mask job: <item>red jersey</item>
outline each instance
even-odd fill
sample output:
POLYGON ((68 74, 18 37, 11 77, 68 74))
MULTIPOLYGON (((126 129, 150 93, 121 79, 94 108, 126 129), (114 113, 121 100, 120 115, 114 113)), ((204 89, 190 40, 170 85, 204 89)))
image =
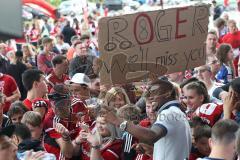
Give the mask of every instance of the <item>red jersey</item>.
POLYGON ((70 132, 70 135, 71 139, 75 138, 79 131, 73 130, 72 131, 72 127, 76 127, 72 125, 69 125, 70 123, 69 124, 61 120, 59 117, 55 116, 54 112, 51 110, 50 110, 45 117, 43 125, 45 133, 44 140, 44 146, 47 152, 50 153, 54 154, 58 160, 60 160, 64 159, 64 157, 62 153, 61 155, 61 151, 59 146, 57 142, 56 143, 56 139, 58 139, 62 137, 54 128, 55 123, 60 123, 64 125, 70 132))
POLYGON ((30 38, 31 42, 37 42, 39 38, 39 36, 40 34, 38 29, 32 29, 30 32, 30 38))
POLYGON ((45 73, 46 74, 47 74, 51 73, 52 69, 52 66, 51 61, 55 55, 54 53, 46 54, 44 52, 40 53, 37 57, 37 63, 38 69, 45 73))
POLYGON ((15 39, 16 44, 22 44, 26 43, 26 39, 23 37, 24 38, 19 38, 15 39))
MULTIPOLYGON (((101 152, 101 156, 102 156, 104 160, 121 160, 122 158, 122 142, 123 144, 122 140, 118 139, 115 140, 109 144, 105 146, 105 147, 100 150, 101 152)), ((89 143, 85 142, 83 142, 81 146, 82 152, 81 159, 84 160, 90 160, 90 147, 89 143)))
POLYGON ((73 98, 71 103, 72 113, 80 113, 78 112, 87 113, 88 112, 88 108, 87 110, 85 103, 84 105, 84 102, 77 98, 73 98))
POLYGON ((193 147, 192 146, 191 152, 189 156, 189 160, 197 160, 199 158, 204 158, 205 156, 200 153, 197 148, 193 147))
POLYGON ((32 111, 32 102, 28 99, 26 98, 23 102, 23 103, 29 111, 32 111))
MULTIPOLYGON (((46 134, 45 143, 44 145, 46 149, 49 153, 51 153, 55 154, 56 157, 62 157, 62 155, 60 153, 60 149, 55 139, 61 138, 61 135, 55 131, 54 127, 53 129, 54 123, 60 123, 62 124, 69 130, 71 139, 73 140, 74 139, 78 136, 80 129, 77 125, 77 124, 74 120, 76 119, 73 117, 73 121, 66 121, 61 119, 57 116, 56 116, 52 110, 50 110, 45 117, 44 122, 44 129, 46 134)), ((86 111, 88 111, 83 102, 78 99, 75 98, 72 100, 71 107, 72 116, 77 113, 81 112, 85 113, 89 113, 86 111)), ((90 119, 88 117, 86 121, 90 119)), ((83 116, 86 117, 88 116, 83 116)))
MULTIPOLYGON (((240 46, 240 31, 235 32, 237 33, 229 33, 225 35, 222 39, 223 44, 224 43, 227 43, 231 45, 233 49, 239 48, 240 46)), ((236 76, 238 76, 238 68, 239 54, 238 54, 236 58, 234 60, 234 65, 236 76)))
POLYGON ((48 90, 50 91, 53 87, 54 85, 59 84, 64 84, 65 81, 69 80, 69 76, 65 74, 64 73, 60 79, 59 79, 54 72, 53 70, 46 78, 50 83, 48 85, 48 90))
MULTIPOLYGON (((0 92, 1 92, 5 95, 7 96, 5 97, 9 97, 13 95, 13 92, 17 91, 18 88, 16 82, 13 77, 9 75, 3 74, 0 78, 0 92)), ((7 113, 11 104, 10 102, 5 102, 5 104, 3 106, 3 112, 6 113, 7 113)))
POLYGON ((51 153, 55 155, 57 159, 60 159, 60 148, 57 142, 56 143, 56 139, 58 139, 62 137, 61 134, 60 134, 57 132, 56 131, 53 127, 53 122, 54 120, 49 117, 46 116, 45 118, 44 125, 45 130, 44 141, 44 146, 45 150, 49 153, 51 153))
MULTIPOLYGON (((136 158, 134 159, 137 160, 152 160, 152 157, 149 156, 145 154, 137 154, 136 158)), ((140 126, 148 128, 151 127, 151 123, 149 119, 147 118, 141 121, 140 122, 139 124, 140 126)))
POLYGON ((222 39, 223 44, 224 43, 227 43, 231 45, 233 49, 239 48, 240 46, 240 31, 237 31, 237 32, 233 34, 231 33, 226 34, 222 39))
MULTIPOLYGON (((231 33, 226 34, 223 38, 222 41, 223 43, 227 43, 231 45, 233 49, 236 49, 240 47, 240 31, 237 31, 237 32, 233 34, 231 33)), ((239 54, 238 54, 236 58, 234 59, 234 63, 235 73, 237 77, 238 75, 238 68, 239 54)))
POLYGON ((214 103, 207 103, 197 108, 197 110, 195 112, 196 115, 204 119, 208 122, 210 126, 212 126, 220 119, 223 112, 223 105, 219 105, 214 103))

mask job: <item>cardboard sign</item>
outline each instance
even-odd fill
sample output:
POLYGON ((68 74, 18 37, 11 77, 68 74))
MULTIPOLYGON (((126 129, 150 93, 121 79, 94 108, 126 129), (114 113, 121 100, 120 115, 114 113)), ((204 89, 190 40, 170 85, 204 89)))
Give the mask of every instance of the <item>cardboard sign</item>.
POLYGON ((208 33, 209 13, 209 5, 201 4, 202 5, 176 8, 132 14, 114 17, 106 17, 99 20, 99 33, 98 37, 99 43, 99 49, 101 53, 102 66, 100 72, 101 84, 119 84, 139 81, 145 78, 151 73, 162 75, 186 70, 205 64, 206 55, 205 50, 205 41, 208 33))

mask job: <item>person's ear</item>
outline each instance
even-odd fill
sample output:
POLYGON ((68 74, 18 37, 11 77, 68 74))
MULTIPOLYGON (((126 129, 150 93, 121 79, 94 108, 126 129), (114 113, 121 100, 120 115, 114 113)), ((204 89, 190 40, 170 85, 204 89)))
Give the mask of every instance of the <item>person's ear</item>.
POLYGON ((40 126, 41 129, 43 129, 43 123, 41 123, 40 126))
POLYGON ((38 87, 38 82, 36 81, 33 82, 33 87, 36 88, 38 87))
POLYGON ((13 135, 11 138, 14 144, 18 145, 20 143, 20 139, 17 137, 19 136, 13 135))
POLYGON ((203 104, 204 98, 204 96, 202 94, 200 97, 200 100, 203 104))
POLYGON ((214 143, 211 137, 210 139, 209 137, 208 142, 210 147, 212 150, 212 147, 214 143))

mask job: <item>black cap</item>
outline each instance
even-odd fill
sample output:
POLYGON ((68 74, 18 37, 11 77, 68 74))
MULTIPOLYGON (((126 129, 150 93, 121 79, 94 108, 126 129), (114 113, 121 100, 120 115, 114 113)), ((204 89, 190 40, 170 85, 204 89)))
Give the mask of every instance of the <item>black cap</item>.
POLYGON ((14 125, 10 125, 1 129, 0 130, 0 135, 5 135, 9 137, 11 137, 13 135, 15 128, 15 126, 14 125))

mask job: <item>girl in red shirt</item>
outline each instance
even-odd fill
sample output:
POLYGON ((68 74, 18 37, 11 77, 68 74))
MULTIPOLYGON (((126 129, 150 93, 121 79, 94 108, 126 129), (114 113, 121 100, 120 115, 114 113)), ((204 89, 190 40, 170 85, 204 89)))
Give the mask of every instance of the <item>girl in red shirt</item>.
POLYGON ((74 143, 81 145, 82 152, 81 159, 86 160, 94 160, 98 159, 109 160, 121 160, 122 154, 122 140, 117 138, 117 136, 116 127, 112 125, 107 123, 104 118, 99 116, 96 120, 96 129, 95 133, 93 128, 92 132, 94 132, 94 133, 83 131, 81 131, 79 137, 81 137, 81 141, 83 141, 79 143, 77 137, 74 143))

